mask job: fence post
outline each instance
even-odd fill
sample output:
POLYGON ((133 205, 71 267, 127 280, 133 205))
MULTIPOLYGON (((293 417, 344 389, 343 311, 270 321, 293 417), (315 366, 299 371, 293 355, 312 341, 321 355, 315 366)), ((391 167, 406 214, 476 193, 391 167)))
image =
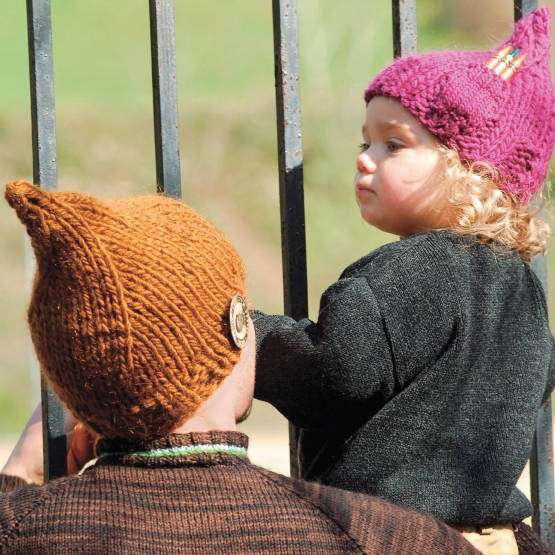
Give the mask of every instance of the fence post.
MULTIPOLYGON (((57 182, 55 112, 55 104, 53 72, 51 9, 50 0, 27 0, 27 21, 31 107, 33 166, 33 182, 47 190, 55 189, 57 182)), ((66 439, 64 427, 64 414, 62 406, 41 375, 41 392, 43 429, 44 481, 66 475, 66 439)), ((29 253, 30 247, 28 239, 26 245, 27 255, 25 260, 34 261, 33 256, 29 253)), ((34 262, 26 266, 26 273, 34 273, 34 262)))
POLYGON ((416 0, 392 0, 392 7, 393 39, 393 50, 395 58, 416 53, 417 49, 417 30, 416 7, 416 0))
POLYGON ((157 190, 175 198, 181 198, 181 186, 177 97, 177 86, 175 52, 174 13, 172 0, 149 0, 150 16, 151 47, 153 97, 157 190))
MULTIPOLYGON (((553 468, 552 409, 551 398, 540 408, 536 421, 536 427, 530 459, 530 487, 533 509, 532 524, 534 529, 542 539, 551 549, 555 550, 555 488, 553 468)), ((537 7, 537 0, 514 0, 514 20, 518 20, 527 13, 537 7)), ((546 296, 547 294, 547 272, 544 256, 534 258, 531 265, 542 283, 546 296)))
MULTIPOLYGON (((274 57, 275 67, 276 107, 281 226, 284 301, 284 313, 297 320, 306 317, 308 312, 306 253, 303 177, 303 162, 299 81, 299 56, 296 0, 273 0, 274 57)), ((299 431, 290 424, 289 429, 291 476, 300 477, 298 454, 299 431)))

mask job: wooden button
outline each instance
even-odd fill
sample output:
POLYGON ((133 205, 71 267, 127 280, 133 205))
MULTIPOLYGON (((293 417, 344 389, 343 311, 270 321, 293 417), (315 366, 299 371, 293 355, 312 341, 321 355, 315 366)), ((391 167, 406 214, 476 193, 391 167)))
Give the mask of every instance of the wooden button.
POLYGON ((231 332, 233 340, 237 347, 242 349, 246 344, 248 337, 248 318, 249 318, 247 306, 245 300, 240 295, 236 295, 231 302, 229 315, 231 332))

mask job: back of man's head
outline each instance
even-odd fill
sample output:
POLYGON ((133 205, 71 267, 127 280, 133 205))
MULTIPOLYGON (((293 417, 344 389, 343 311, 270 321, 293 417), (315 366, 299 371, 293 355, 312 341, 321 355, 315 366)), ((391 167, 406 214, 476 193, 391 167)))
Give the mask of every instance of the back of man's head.
POLYGON ((244 267, 234 248, 220 231, 182 202, 159 195, 102 201, 80 193, 48 192, 20 180, 6 186, 6 198, 26 227, 37 258, 37 269, 28 316, 33 342, 42 369, 60 397, 77 418, 103 437, 149 439, 164 436, 188 418, 216 389, 238 362, 240 351, 232 339, 229 321, 230 303, 237 294, 244 297, 244 267))

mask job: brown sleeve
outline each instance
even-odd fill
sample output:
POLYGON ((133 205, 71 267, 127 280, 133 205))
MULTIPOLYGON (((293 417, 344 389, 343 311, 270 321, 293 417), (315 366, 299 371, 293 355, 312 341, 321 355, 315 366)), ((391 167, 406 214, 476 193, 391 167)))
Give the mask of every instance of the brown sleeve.
POLYGON ((9 475, 5 474, 0 474, 0 493, 7 493, 28 485, 22 478, 9 475))
POLYGON ((363 553, 380 555, 384 553, 406 553, 412 555, 439 555, 480 554, 471 544, 467 542, 459 532, 428 515, 394 505, 376 497, 346 491, 311 482, 290 479, 259 469, 269 478, 294 492, 319 508, 326 516, 334 521, 358 546, 363 553))
POLYGON ((48 485, 44 486, 39 486, 35 484, 27 484, 23 479, 4 474, 0 474, 0 553, 7 552, 8 546, 10 547, 10 553, 19 553, 17 547, 19 539, 19 534, 25 522, 25 519, 37 509, 39 503, 48 495, 47 491, 48 485))

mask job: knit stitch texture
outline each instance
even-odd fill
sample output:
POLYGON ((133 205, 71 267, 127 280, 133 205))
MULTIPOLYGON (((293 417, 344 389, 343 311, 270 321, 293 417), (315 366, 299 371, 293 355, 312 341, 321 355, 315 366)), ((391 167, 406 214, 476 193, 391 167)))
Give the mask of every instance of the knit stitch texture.
POLYGON ((222 233, 182 202, 159 195, 101 201, 79 193, 47 192, 27 182, 19 181, 7 185, 6 198, 26 227, 31 239, 38 265, 28 316, 34 346, 43 371, 60 397, 77 418, 105 437, 163 437, 193 413, 231 371, 239 359, 239 351, 232 342, 227 315, 231 299, 238 293, 244 296, 244 268, 238 255, 222 233))
POLYGON ((542 287, 532 270, 517 254, 496 244, 480 245, 474 237, 465 237, 446 231, 429 231, 381 247, 349 266, 323 294, 317 321, 255 313, 253 319, 256 332, 257 349, 255 397, 273 404, 300 430, 299 451, 302 476, 328 485, 371 494, 428 513, 450 524, 478 526, 520 521, 531 514, 531 504, 516 486, 530 453, 538 409, 553 389, 555 374, 555 343, 549 329, 546 304, 542 287))
POLYGON ((445 51, 414 55, 399 59, 381 72, 372 80, 364 94, 366 104, 375 96, 384 96, 396 99, 423 125, 446 146, 457 151, 463 160, 470 162, 487 162, 499 172, 500 187, 526 203, 541 187, 546 175, 555 140, 554 98, 550 67, 550 11, 544 7, 535 10, 518 22, 511 37, 492 50, 484 51, 445 51), (526 55, 524 63, 510 79, 505 81, 485 64, 507 44, 518 49, 526 55))
MULTIPOLYGON (((160 554, 305 554, 332 555, 349 553, 431 555, 469 555, 478 553, 458 532, 426 515, 398 507, 379 499, 288 478, 254 466, 243 458, 222 454, 216 455, 201 454, 171 461, 169 457, 146 462, 123 457, 101 460, 81 475, 54 480, 43 486, 25 486, 0 473, 0 492, 11 492, 0 495, 0 553, 33 555, 160 554)), ((176 435, 157 441, 157 447, 204 445, 210 442, 246 447, 247 437, 237 432, 211 432, 176 435)), ((130 447, 121 443, 110 446, 117 451, 130 447)))

